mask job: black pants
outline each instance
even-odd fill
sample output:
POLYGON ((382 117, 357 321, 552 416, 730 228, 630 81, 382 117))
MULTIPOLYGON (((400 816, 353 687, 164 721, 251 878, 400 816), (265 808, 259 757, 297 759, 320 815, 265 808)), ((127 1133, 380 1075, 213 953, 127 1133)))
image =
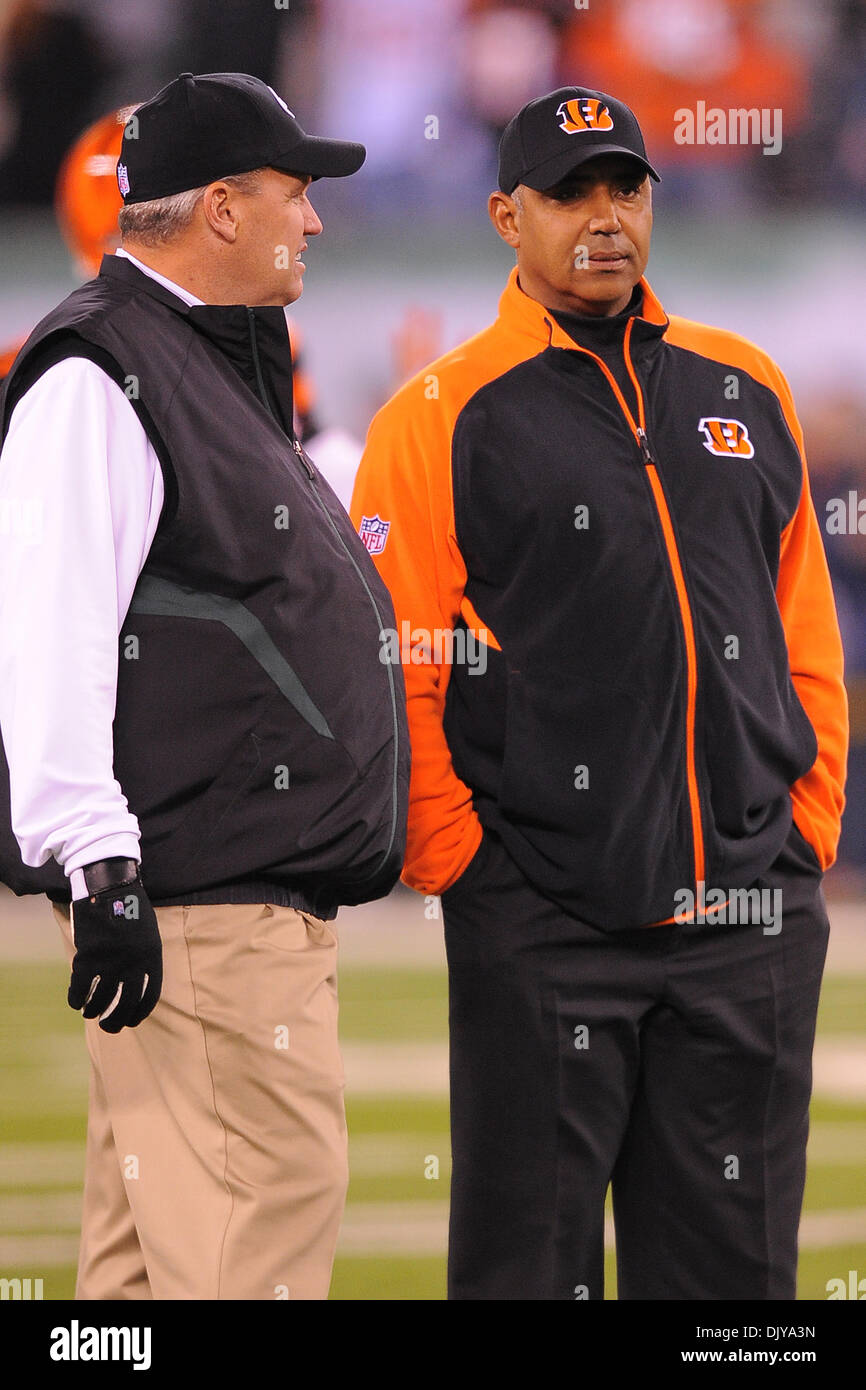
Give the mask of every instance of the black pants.
POLYGON ((450 983, 452 1178, 449 1271, 450 1299, 603 1299, 605 1194, 612 1183, 620 1299, 783 1300, 795 1298, 798 1227, 803 1194, 815 1018, 829 929, 819 873, 794 827, 786 848, 758 886, 782 889, 782 929, 765 931, 764 925, 673 925, 607 936, 575 919, 532 889, 490 830, 468 872, 442 897, 450 983))

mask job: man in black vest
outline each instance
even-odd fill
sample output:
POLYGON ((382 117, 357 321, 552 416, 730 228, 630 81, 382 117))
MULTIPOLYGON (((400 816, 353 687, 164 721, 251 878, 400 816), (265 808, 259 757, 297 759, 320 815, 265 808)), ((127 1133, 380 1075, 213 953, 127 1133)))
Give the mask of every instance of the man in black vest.
POLYGON ((83 1010, 92 1065, 84 1210, 77 1293, 79 1299, 307 1299, 326 1298, 346 1187, 346 1134, 336 1020, 336 909, 384 896, 398 878, 405 845, 409 755, 401 670, 380 660, 380 631, 395 623, 389 596, 343 509, 292 433, 291 354, 283 308, 301 295, 307 239, 323 229, 307 195, 312 179, 353 174, 364 160, 363 146, 308 137, 275 91, 246 74, 182 75, 133 113, 117 168, 122 248, 39 324, 18 354, 0 397, 0 478, 16 519, 0 562, 0 725, 8 768, 0 766, 0 879, 19 893, 48 892, 73 964, 68 1003, 83 1010))

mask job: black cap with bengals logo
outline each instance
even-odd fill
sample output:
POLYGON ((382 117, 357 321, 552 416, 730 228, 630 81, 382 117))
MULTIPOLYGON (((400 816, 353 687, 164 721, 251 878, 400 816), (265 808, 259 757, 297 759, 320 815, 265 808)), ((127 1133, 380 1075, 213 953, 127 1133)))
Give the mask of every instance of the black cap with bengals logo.
POLYGON ((349 176, 360 168, 367 154, 363 145, 308 136, 280 96, 268 85, 249 74, 228 72, 197 75, 185 72, 136 109, 125 126, 121 154, 116 170, 118 186, 126 206, 201 187, 220 178, 265 167, 316 178, 349 176))
POLYGON ((633 156, 653 179, 660 182, 660 177, 648 161, 641 131, 635 115, 625 104, 603 93, 578 87, 564 87, 533 101, 520 110, 503 132, 499 148, 499 189, 510 195, 519 183, 540 191, 552 187, 579 165, 599 155, 618 153, 633 156))

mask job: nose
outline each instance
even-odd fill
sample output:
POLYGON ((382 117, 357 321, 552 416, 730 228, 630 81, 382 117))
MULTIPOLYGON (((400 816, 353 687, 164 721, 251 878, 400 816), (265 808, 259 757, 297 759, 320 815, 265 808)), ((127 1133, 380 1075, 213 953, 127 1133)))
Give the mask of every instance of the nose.
POLYGON ((323 225, 318 215, 309 200, 309 198, 305 198, 304 234, 308 236, 319 235, 323 230, 323 225))
POLYGON ((592 193, 591 200, 589 225, 588 229, 590 233, 603 234, 613 234, 619 231, 621 227, 617 207, 610 189, 603 185, 599 184, 592 193))

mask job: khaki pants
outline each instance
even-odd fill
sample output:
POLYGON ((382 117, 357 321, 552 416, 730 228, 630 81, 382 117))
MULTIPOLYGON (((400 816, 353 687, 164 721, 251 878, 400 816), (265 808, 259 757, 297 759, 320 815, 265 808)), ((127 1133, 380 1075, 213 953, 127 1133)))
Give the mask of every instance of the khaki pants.
MULTIPOLYGON (((84 1203, 76 1298, 88 1300, 129 1299, 326 1299, 347 1185, 347 1141, 343 1095, 344 1078, 337 1037, 336 935, 331 924, 292 909, 267 904, 178 906, 156 909, 164 952, 164 984, 159 1004, 140 1026, 109 1036, 92 1019, 84 1022, 91 1067, 84 1203)), ((73 950, 68 907, 53 905, 71 959, 73 950)))

